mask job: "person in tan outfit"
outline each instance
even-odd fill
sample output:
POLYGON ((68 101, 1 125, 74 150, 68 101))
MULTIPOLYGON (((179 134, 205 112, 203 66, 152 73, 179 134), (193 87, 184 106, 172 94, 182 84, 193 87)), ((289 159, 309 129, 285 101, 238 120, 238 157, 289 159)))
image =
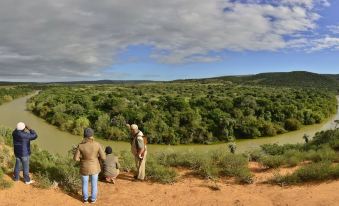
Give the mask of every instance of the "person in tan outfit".
POLYGON ((84 138, 82 142, 78 146, 74 155, 74 160, 80 161, 80 172, 82 179, 82 185, 83 199, 84 203, 88 203, 88 185, 89 177, 91 180, 91 203, 95 203, 96 201, 98 190, 97 188, 98 176, 101 170, 99 160, 98 158, 101 158, 103 160, 107 158, 101 146, 98 142, 94 141, 94 131, 90 128, 86 128, 84 131, 84 138))
POLYGON ((143 137, 144 137, 143 133, 139 130, 137 125, 135 124, 133 124, 128 127, 130 127, 131 135, 131 150, 133 155, 135 159, 136 169, 137 167, 137 174, 133 177, 136 179, 140 180, 144 180, 145 178, 145 169, 146 165, 147 149, 146 144, 143 137))
POLYGON ((114 185, 116 179, 119 174, 120 170, 119 172, 120 165, 118 159, 119 158, 112 153, 112 148, 109 146, 105 147, 106 159, 102 161, 103 175, 105 179, 108 182, 112 182, 114 185))

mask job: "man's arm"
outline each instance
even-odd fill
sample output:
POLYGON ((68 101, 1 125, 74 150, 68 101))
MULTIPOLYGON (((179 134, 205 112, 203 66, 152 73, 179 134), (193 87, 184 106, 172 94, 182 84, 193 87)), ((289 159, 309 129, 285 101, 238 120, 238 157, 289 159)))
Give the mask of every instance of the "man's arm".
POLYGON ((37 139, 38 136, 36 132, 32 129, 31 130, 30 128, 29 133, 25 133, 24 131, 24 135, 23 133, 22 138, 29 139, 29 140, 33 140, 37 139))

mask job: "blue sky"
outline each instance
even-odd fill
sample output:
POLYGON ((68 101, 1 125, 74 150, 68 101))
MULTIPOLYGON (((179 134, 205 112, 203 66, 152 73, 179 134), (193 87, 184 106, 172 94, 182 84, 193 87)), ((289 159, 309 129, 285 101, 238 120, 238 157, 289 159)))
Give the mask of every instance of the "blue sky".
MULTIPOLYGON (((148 58, 151 48, 148 46, 136 46, 128 49, 121 54, 121 59, 139 59, 139 61, 133 62, 123 61, 126 63, 113 65, 109 70, 123 73, 125 72, 126 76, 121 78, 128 79, 146 79, 167 80, 193 78, 199 78, 220 76, 229 75, 238 75, 255 74, 265 72, 307 71, 325 74, 339 74, 339 51, 332 48, 327 48, 323 50, 311 52, 298 49, 285 49, 277 51, 243 51, 237 52, 225 50, 220 53, 223 57, 221 61, 205 63, 200 62, 183 64, 162 64, 148 58)), ((320 33, 316 36, 326 35, 330 34, 328 26, 335 25, 339 25, 339 1, 330 1, 331 6, 318 8, 321 17, 317 22, 317 29, 305 33, 309 35, 315 35, 312 33, 320 33)))
POLYGON ((216 76, 254 74, 264 72, 307 71, 319 73, 339 73, 339 14, 339 1, 327 0, 200 0, 171 1, 139 0, 137 5, 134 0, 103 0, 96 2, 89 0, 37 0, 33 1, 17 0, 2 0, 0 4, 0 81, 61 81, 106 79, 129 80, 145 79, 150 80, 165 80, 212 77, 216 76))

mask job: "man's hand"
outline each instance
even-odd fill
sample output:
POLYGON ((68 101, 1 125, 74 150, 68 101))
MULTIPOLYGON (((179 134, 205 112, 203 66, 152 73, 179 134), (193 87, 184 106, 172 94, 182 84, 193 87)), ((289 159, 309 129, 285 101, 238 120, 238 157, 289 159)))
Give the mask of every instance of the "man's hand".
POLYGON ((25 127, 27 130, 31 130, 31 127, 27 125, 25 125, 25 127))

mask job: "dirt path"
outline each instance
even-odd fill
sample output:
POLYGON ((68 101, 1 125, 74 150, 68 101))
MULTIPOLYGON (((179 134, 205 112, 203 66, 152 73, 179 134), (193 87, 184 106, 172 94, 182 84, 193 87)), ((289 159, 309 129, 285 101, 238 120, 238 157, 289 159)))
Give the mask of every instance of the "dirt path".
MULTIPOLYGON (((168 206, 194 205, 225 206, 295 206, 339 206, 339 196, 337 192, 339 185, 339 181, 334 181, 318 184, 288 187, 273 186, 259 183, 273 175, 272 171, 262 171, 255 165, 251 165, 252 170, 256 170, 255 183, 250 185, 240 185, 232 183, 230 180, 218 182, 217 185, 220 190, 213 190, 212 187, 216 185, 211 181, 199 179, 188 175, 182 178, 176 183, 172 185, 165 185, 147 182, 133 182, 130 174, 122 174, 115 185, 101 182, 99 184, 99 195, 96 205, 124 205, 129 206, 138 205, 157 206, 161 205, 168 206)), ((64 193, 58 189, 50 189, 46 190, 35 188, 30 185, 26 185, 21 182, 15 182, 13 187, 7 190, 0 191, 0 206, 56 206, 60 205, 67 206, 72 206, 83 205, 79 197, 72 197, 64 193)), ((283 174, 289 171, 282 169, 283 174)))

